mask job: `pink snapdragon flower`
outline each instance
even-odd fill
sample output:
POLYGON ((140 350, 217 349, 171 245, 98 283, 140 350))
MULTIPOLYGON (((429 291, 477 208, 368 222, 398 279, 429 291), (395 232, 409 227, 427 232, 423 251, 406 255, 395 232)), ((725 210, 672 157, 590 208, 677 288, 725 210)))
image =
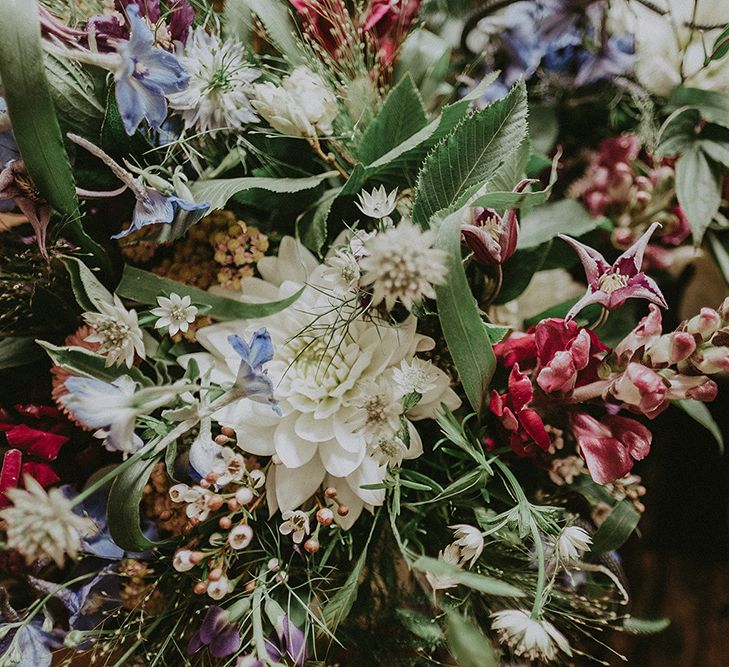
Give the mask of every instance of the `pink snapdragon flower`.
POLYGON ((610 266, 599 252, 566 235, 560 234, 561 238, 573 247, 582 262, 588 283, 587 293, 569 310, 565 320, 571 320, 584 308, 592 304, 599 304, 610 310, 615 309, 631 298, 642 298, 666 308, 667 304, 658 286, 654 280, 641 271, 641 267, 646 246, 658 225, 654 222, 638 241, 626 251, 610 266))

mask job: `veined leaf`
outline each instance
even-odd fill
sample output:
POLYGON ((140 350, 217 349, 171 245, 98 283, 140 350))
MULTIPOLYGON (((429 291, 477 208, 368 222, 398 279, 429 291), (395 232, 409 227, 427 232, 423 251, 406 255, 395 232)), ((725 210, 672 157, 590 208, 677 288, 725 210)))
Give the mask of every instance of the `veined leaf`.
POLYGON ((72 289, 79 305, 86 311, 100 311, 100 304, 113 304, 113 296, 101 283, 87 266, 77 257, 65 256, 62 261, 70 277, 72 289))
POLYGON ((472 622, 468 620, 456 611, 452 611, 447 614, 447 645, 458 667, 497 667, 500 663, 492 645, 480 629, 472 622))
POLYGON ((290 3, 280 0, 244 0, 245 4, 261 21, 272 44, 294 65, 306 63, 306 56, 299 42, 295 36, 296 27, 292 19, 288 7, 290 3))
POLYGON ((401 80, 403 76, 411 76, 424 100, 431 100, 436 96, 442 86, 450 87, 445 82, 451 55, 451 48, 448 42, 441 37, 423 28, 412 30, 405 40, 399 52, 394 74, 395 80, 401 80))
POLYGON ((608 552, 617 549, 623 545, 634 531, 637 526, 641 516, 629 500, 625 499, 615 504, 611 512, 603 522, 594 535, 591 551, 595 553, 608 552))
POLYGON ((115 291, 121 297, 147 305, 156 304, 157 297, 161 295, 169 296, 173 292, 182 296, 189 295, 194 303, 209 305, 211 309, 209 313, 210 317, 219 320, 252 319, 263 317, 279 312, 286 308, 297 300, 304 288, 286 299, 268 303, 245 303, 224 297, 168 279, 162 278, 150 272, 126 265, 120 282, 115 291))
POLYGON ((581 203, 572 199, 567 199, 556 202, 540 205, 528 212, 521 220, 518 245, 519 249, 533 248, 555 238, 558 234, 563 233, 575 237, 581 236, 597 228, 605 223, 605 218, 591 216, 581 203))
POLYGON ((364 164, 369 164, 393 149, 427 125, 427 119, 420 95, 409 72, 389 93, 374 119, 368 125, 360 141, 357 153, 364 164))
POLYGON ((43 351, 36 343, 34 339, 30 337, 7 337, 0 340, 0 371, 8 369, 23 366, 38 361, 43 358, 43 351))
POLYGON ((451 578, 458 583, 472 589, 491 596, 504 597, 523 597, 524 593, 514 586, 498 579, 462 569, 456 566, 441 560, 424 556, 420 556, 412 565, 416 570, 426 573, 451 578))
POLYGON ((711 434, 719 447, 719 453, 723 455, 724 451, 724 439, 721 430, 711 414, 707 406, 702 402, 692 399, 685 399, 687 400, 674 401, 673 404, 682 410, 711 434))
POLYGON ((720 92, 682 86, 675 89, 669 99, 669 104, 673 107, 690 107, 698 109, 703 119, 729 128, 729 95, 720 92))
POLYGON ((512 156, 526 137, 527 121, 526 88, 521 80, 508 95, 462 121, 428 156, 419 175, 413 205, 413 222, 426 227, 435 213, 441 211, 450 212, 465 204, 468 198, 489 181, 501 164, 512 156))
POLYGON ((228 200, 241 191, 255 189, 262 189, 278 193, 293 193, 314 188, 329 178, 337 176, 337 172, 333 171, 302 178, 290 178, 246 177, 227 179, 200 180, 189 185, 196 202, 208 202, 212 211, 224 207, 228 200))
POLYGON ((697 109, 689 107, 681 107, 672 113, 663 124, 659 132, 656 154, 670 156, 680 154, 697 139, 695 130, 700 120, 700 114, 697 109))
POLYGON ((296 222, 297 238, 308 248, 318 254, 327 239, 328 227, 328 219, 333 203, 341 193, 342 188, 336 188, 325 192, 323 196, 317 201, 311 209, 303 213, 296 222))
POLYGON ((490 339, 471 291, 463 267, 461 251, 461 224, 465 213, 461 210, 451 214, 440 223, 437 234, 436 246, 447 252, 447 274, 445 283, 435 287, 439 319, 449 349, 468 399, 474 411, 480 414, 485 394, 495 370, 496 362, 490 339))
POLYGON ((679 158, 676 164, 676 190, 678 201, 691 226, 693 239, 696 245, 700 244, 707 229, 719 209, 721 198, 722 179, 715 166, 710 163, 700 146, 694 145, 679 158))

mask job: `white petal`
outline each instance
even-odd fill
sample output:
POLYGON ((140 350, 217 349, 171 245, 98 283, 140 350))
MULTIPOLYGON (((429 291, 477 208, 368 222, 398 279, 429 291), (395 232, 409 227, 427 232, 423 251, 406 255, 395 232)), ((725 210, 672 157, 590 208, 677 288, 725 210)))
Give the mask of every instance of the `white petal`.
POLYGON ((336 440, 330 440, 319 445, 319 454, 326 470, 331 474, 338 477, 345 477, 350 474, 359 466, 365 455, 364 448, 357 452, 350 452, 342 448, 336 440))
POLYGON ((276 498, 279 507, 283 510, 292 510, 298 508, 302 503, 313 495, 324 480, 325 472, 319 457, 315 456, 305 465, 291 470, 284 465, 276 466, 275 476, 276 498))
POLYGON ((293 416, 288 418, 284 418, 276 428, 274 435, 274 444, 276 452, 285 466, 289 468, 298 468, 309 462, 316 453, 318 445, 304 439, 297 435, 294 428, 295 424, 295 419, 293 416))
POLYGON ((303 413, 297 419, 295 425, 295 431, 297 435, 306 440, 317 443, 328 440, 334 437, 334 428, 331 420, 323 420, 315 419, 311 413, 303 413))

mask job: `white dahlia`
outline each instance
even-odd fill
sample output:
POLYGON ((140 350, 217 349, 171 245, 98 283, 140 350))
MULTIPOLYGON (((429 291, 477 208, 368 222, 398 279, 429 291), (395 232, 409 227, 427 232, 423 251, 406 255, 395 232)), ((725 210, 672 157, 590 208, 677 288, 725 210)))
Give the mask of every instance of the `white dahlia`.
POLYGON ((384 480, 387 462, 419 456, 423 449, 419 435, 410 421, 432 417, 442 402, 454 409, 460 404, 445 373, 425 360, 418 363, 427 371, 422 398, 415 408, 403 413, 396 373, 402 371, 401 363, 412 364, 416 353, 432 349, 434 341, 416 332, 416 319, 412 317, 399 326, 357 318, 346 326, 338 318, 337 301, 325 267, 292 238, 283 238, 277 258, 266 257, 257 264, 263 279, 249 278, 243 280, 241 300, 251 302, 284 299, 305 286, 303 294, 293 305, 279 313, 257 320, 221 323, 199 330, 197 339, 209 352, 186 356, 183 363, 194 357, 202 370, 211 369, 213 382, 231 382, 241 360, 228 341, 229 334, 245 336, 261 327, 266 327, 273 340, 274 357, 267 367, 282 414, 278 416, 267 406, 242 399, 213 415, 219 423, 235 429, 239 447, 254 455, 275 456, 267 481, 270 510, 295 510, 323 485, 336 488, 338 501, 350 507, 348 516, 336 518, 345 527, 351 526, 364 508, 383 504, 385 490, 361 488, 384 480), (405 436, 407 451, 382 455, 382 442, 392 443, 399 436, 405 436))

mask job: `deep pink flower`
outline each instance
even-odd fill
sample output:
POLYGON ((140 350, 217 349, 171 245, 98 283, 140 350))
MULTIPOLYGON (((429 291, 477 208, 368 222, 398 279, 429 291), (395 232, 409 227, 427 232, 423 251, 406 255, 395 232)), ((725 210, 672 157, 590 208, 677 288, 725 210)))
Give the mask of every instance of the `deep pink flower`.
POLYGON ((592 304, 599 304, 610 310, 617 308, 630 298, 642 298, 666 308, 667 304, 656 282, 640 270, 646 246, 659 223, 653 223, 638 241, 621 255, 611 266, 599 252, 566 235, 558 235, 575 249, 583 265, 588 283, 587 293, 572 307, 566 317, 570 321, 585 307, 592 304))
POLYGON ((307 34, 325 49, 331 55, 337 59, 347 43, 347 37, 352 30, 347 26, 352 22, 343 3, 336 0, 290 0, 291 4, 303 19, 303 28, 307 34))
POLYGON ((515 332, 509 335, 505 340, 494 345, 493 348, 495 355, 502 365, 509 368, 517 364, 522 368, 531 368, 535 366, 537 358, 536 341, 536 337, 533 328, 528 332, 515 332))
POLYGON ((392 63, 403 38, 416 16, 420 7, 420 0, 372 0, 361 18, 360 24, 361 30, 374 36, 381 64, 388 65, 392 63))
POLYGON ((635 352, 642 348, 648 348, 662 335, 662 316, 661 312, 657 306, 649 304, 649 314, 642 318, 636 327, 615 347, 615 353, 619 359, 628 359, 632 357, 635 352))
POLYGON ((575 413, 570 420, 571 429, 577 441, 580 453, 585 460, 592 479, 599 484, 608 484, 627 475, 633 467, 634 460, 641 460, 649 453, 653 435, 646 427, 633 419, 615 415, 606 415, 599 421, 586 413, 575 413))
POLYGON ((642 364, 635 362, 630 362, 624 372, 620 373, 610 384, 609 393, 616 399, 632 410, 640 413, 652 419, 665 410, 669 404, 668 392, 671 384, 664 377, 642 364))
MULTIPOLYGON (((479 263, 500 265, 506 262, 514 253, 517 247, 519 228, 517 209, 508 209, 502 218, 494 209, 477 207, 472 210, 472 223, 461 225, 461 231, 463 238, 479 263)), ((520 193, 534 180, 524 179, 515 187, 514 192, 520 193)))
POLYGON ((492 413, 499 418, 502 425, 510 434, 510 444, 513 450, 521 457, 529 454, 528 445, 533 441, 544 451, 548 450, 551 442, 541 417, 530 405, 534 396, 532 384, 530 378, 520 371, 517 363, 512 368, 508 381, 508 392, 502 395, 495 391, 492 392, 489 406, 492 413))

